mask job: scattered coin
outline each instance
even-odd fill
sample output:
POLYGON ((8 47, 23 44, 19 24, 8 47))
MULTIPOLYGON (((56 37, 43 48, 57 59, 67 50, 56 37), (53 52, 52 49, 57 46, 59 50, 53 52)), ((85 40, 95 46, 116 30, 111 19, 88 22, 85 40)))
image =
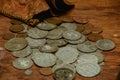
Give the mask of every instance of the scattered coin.
POLYGON ((73 19, 74 21, 81 24, 85 24, 89 22, 87 18, 77 17, 79 16, 74 16, 73 19))
POLYGON ((58 26, 50 23, 44 22, 42 22, 38 24, 37 27, 38 28, 42 30, 51 30, 56 28, 58 26))
POLYGON ((52 74, 52 68, 48 67, 49 68, 40 68, 39 71, 42 75, 48 76, 52 74))
POLYGON ((60 17, 63 22, 70 23, 74 22, 73 18, 69 16, 62 16, 60 17))
POLYGON ((97 75, 101 72, 101 68, 98 64, 90 63, 86 63, 82 64, 77 64, 76 69, 78 73, 82 76, 87 77, 93 77, 97 75))
POLYGON ((27 31, 27 35, 32 38, 38 39, 46 37, 48 33, 48 31, 44 31, 37 28, 31 28, 31 29, 27 31))
POLYGON ((98 34, 104 31, 103 30, 103 29, 99 27, 93 27, 92 29, 92 33, 94 33, 98 34))
POLYGON ((32 58, 36 65, 40 66, 41 67, 48 67, 52 66, 56 63, 56 59, 57 59, 55 55, 50 53, 44 53, 42 54, 34 55, 32 58))
POLYGON ((81 24, 77 24, 77 31, 81 32, 80 33, 84 31, 85 29, 85 27, 81 24))
POLYGON ((77 27, 76 23, 63 23, 59 26, 62 26, 66 28, 68 30, 76 30, 77 28, 77 27))
POLYGON ((13 51, 12 54, 13 56, 18 57, 25 57, 31 54, 32 53, 32 49, 28 46, 27 47, 21 50, 17 51, 13 51))
POLYGON ((9 40, 15 37, 16 36, 12 33, 7 33, 3 34, 2 38, 5 40, 9 40))
POLYGON ((73 30, 67 30, 69 31, 65 31, 63 34, 63 36, 65 39, 72 40, 77 40, 81 38, 81 33, 78 32, 73 30))
POLYGON ((49 45, 47 44, 39 48, 40 51, 49 53, 56 52, 58 49, 58 47, 53 45, 49 45))
POLYGON ((97 48, 98 48, 102 50, 113 50, 111 49, 115 48, 115 44, 112 40, 106 39, 101 39, 97 41, 96 44, 97 48))
POLYGON ((24 38, 13 38, 11 39, 5 43, 5 47, 7 50, 14 51, 20 50, 26 47, 28 43, 27 42, 24 38))
POLYGON ((26 71, 25 69, 25 74, 28 75, 32 75, 33 71, 29 69, 27 69, 26 71))
POLYGON ((65 63, 71 63, 75 61, 75 59, 76 61, 79 53, 77 49, 70 47, 61 47, 63 48, 59 48, 59 49, 55 54, 59 60, 61 60, 65 63))
POLYGON ((93 33, 91 34, 89 34, 87 38, 88 38, 88 40, 95 42, 98 40, 103 39, 103 36, 99 34, 93 33))
POLYGON ((87 41, 81 44, 78 44, 78 50, 82 51, 83 52, 89 52, 87 53, 92 52, 93 52, 97 50, 97 48, 94 44, 93 42, 87 41))
POLYGON ((24 26, 22 25, 11 25, 9 29, 10 31, 16 33, 20 32, 24 30, 24 26))
POLYGON ((32 60, 31 60, 27 58, 16 58, 18 59, 14 59, 16 60, 12 62, 14 63, 12 63, 15 68, 20 69, 26 69, 30 68, 33 64, 32 60))

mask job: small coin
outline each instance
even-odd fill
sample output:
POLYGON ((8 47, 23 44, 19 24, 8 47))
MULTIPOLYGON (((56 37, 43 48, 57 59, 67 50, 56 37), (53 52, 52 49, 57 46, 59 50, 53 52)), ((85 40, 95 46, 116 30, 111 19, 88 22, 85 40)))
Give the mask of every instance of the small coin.
POLYGON ((74 74, 72 70, 65 68, 59 68, 61 69, 57 69, 54 73, 54 76, 55 80, 73 80, 74 76, 74 74))
POLYGON ((51 23, 57 25, 61 23, 62 21, 60 18, 56 17, 52 17, 44 20, 47 21, 49 23, 51 23))
POLYGON ((60 17, 63 22, 70 23, 74 22, 73 18, 69 16, 62 16, 60 17))
POLYGON ((32 53, 32 49, 28 46, 27 47, 21 50, 17 51, 13 51, 12 54, 13 56, 18 57, 25 57, 31 54, 32 53))
POLYGON ((88 40, 95 42, 98 40, 103 39, 103 36, 99 34, 93 33, 91 34, 89 34, 87 38, 88 38, 88 40))
POLYGON ((47 36, 48 32, 49 31, 44 31, 37 28, 31 28, 31 29, 27 31, 27 35, 32 38, 37 39, 43 38, 47 36))
POLYGON ((81 24, 77 24, 77 31, 81 32, 80 33, 84 31, 85 29, 85 27, 81 24))
POLYGON ((12 62, 14 63, 12 63, 15 68, 20 69, 26 69, 30 68, 33 64, 33 61, 31 59, 25 58, 16 58, 18 59, 14 59, 16 60, 12 62))
POLYGON ((24 26, 22 25, 11 25, 9 29, 10 31, 16 33, 20 32, 24 30, 24 26))
POLYGON ((73 19, 74 21, 81 24, 85 24, 89 22, 87 18, 83 18, 78 16, 74 16, 73 19))
POLYGON ((47 39, 47 44, 54 45, 55 46, 59 46, 57 47, 62 46, 63 46, 67 44, 67 42, 63 39, 55 40, 47 39))
POLYGON ((11 22, 11 24, 15 25, 19 25, 23 23, 17 20, 12 19, 10 22, 11 22))
POLYGON ((32 48, 38 48, 42 46, 46 43, 46 39, 32 39, 34 38, 27 37, 26 39, 28 43, 28 45, 32 48))
POLYGON ((5 43, 5 47, 7 50, 14 51, 20 50, 26 47, 28 43, 27 42, 24 38, 13 38, 11 39, 5 43))
POLYGON ((82 43, 86 41, 86 37, 87 36, 83 35, 82 36, 80 39, 76 40, 68 40, 66 39, 64 40, 71 44, 78 44, 82 43))
POLYGON ((68 30, 76 30, 77 28, 77 27, 76 23, 63 23, 59 26, 62 26, 66 28, 68 30))
POLYGON ((87 41, 81 44, 78 44, 78 50, 82 51, 83 52, 89 52, 87 53, 93 52, 97 50, 97 48, 93 42, 87 41))
POLYGON ((51 75, 52 73, 52 68, 48 67, 49 68, 40 68, 39 73, 40 71, 40 74, 47 76, 51 75))
POLYGON ((81 38, 81 33, 78 32, 73 30, 67 30, 69 31, 65 31, 63 34, 63 37, 68 40, 77 40, 81 38))
POLYGON ((55 52, 58 50, 58 47, 53 45, 49 45, 47 44, 39 48, 40 51, 49 53, 50 51, 50 53, 55 52))
POLYGON ((80 56, 79 56, 77 60, 78 64, 89 63, 96 63, 97 64, 98 63, 98 59, 97 56, 90 54, 84 54, 80 56))
POLYGON ((33 71, 29 69, 27 69, 26 71, 25 69, 25 74, 28 75, 32 75, 33 71))
POLYGON ((50 53, 44 53, 40 54, 34 55, 33 56, 32 58, 36 65, 40 66, 41 67, 48 67, 52 66, 56 63, 56 59, 57 59, 55 55, 50 53))
POLYGON ((96 44, 97 48, 101 49, 102 50, 111 50, 115 48, 115 44, 112 40, 106 39, 101 39, 97 41, 96 44))
POLYGON ((77 64, 76 69, 78 73, 82 76, 87 77, 93 77, 97 75, 101 72, 101 68, 98 64, 90 63, 86 63, 82 64, 77 64))
POLYGON ((55 54, 59 60, 61 60, 65 63, 71 63, 75 61, 75 59, 76 61, 79 53, 80 52, 76 49, 71 47, 61 47, 63 48, 59 48, 59 49, 55 54))
POLYGON ((15 37, 16 36, 12 33, 7 33, 3 34, 2 38, 5 40, 9 40, 15 37))
POLYGON ((42 22, 38 24, 37 27, 38 28, 42 30, 51 30, 56 28, 58 26, 47 22, 42 22))
POLYGON ((101 27, 93 27, 92 29, 92 33, 94 33, 98 34, 104 31, 103 30, 101 27))

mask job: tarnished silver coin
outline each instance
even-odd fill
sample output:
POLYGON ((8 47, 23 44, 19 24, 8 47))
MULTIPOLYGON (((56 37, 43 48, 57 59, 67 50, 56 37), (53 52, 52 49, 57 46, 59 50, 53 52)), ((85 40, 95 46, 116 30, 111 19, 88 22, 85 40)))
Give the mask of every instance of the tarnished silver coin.
POLYGON ((67 43, 64 39, 60 39, 56 40, 47 39, 47 44, 53 45, 56 46, 63 46, 67 44, 67 43))
POLYGON ((27 31, 27 35, 32 38, 38 39, 41 38, 45 38, 47 36, 48 32, 48 31, 41 30, 37 28, 32 28, 27 31))
POLYGON ((11 39, 5 43, 5 48, 10 51, 16 51, 20 50, 24 48, 28 45, 27 41, 23 38, 13 38, 11 39))
POLYGON ((52 53, 50 52, 56 52, 58 49, 58 47, 53 45, 49 45, 47 44, 39 48, 40 51, 50 53, 48 52, 52 53))
POLYGON ((62 35, 64 31, 62 28, 56 28, 56 29, 49 31, 47 37, 49 39, 58 39, 62 38, 62 35))
POLYGON ((55 80, 73 80, 73 79, 75 75, 72 70, 65 68, 60 68, 58 69, 53 73, 55 80))
POLYGON ((32 49, 28 46, 27 47, 21 50, 12 52, 12 55, 16 57, 25 57, 31 54, 32 53, 32 49))
POLYGON ((115 48, 115 44, 112 40, 106 39, 101 39, 97 41, 96 44, 97 48, 101 49, 102 50, 111 50, 115 48))
POLYGON ((86 41, 86 36, 82 35, 82 37, 80 39, 76 40, 69 40, 65 39, 65 41, 69 42, 71 44, 78 44, 82 43, 86 41))
POLYGON ((87 41, 81 44, 78 44, 78 50, 82 51, 83 52, 89 52, 87 53, 92 52, 93 52, 97 50, 97 48, 94 44, 93 42, 87 41))
POLYGON ((97 75, 101 72, 101 68, 98 64, 90 63, 85 63, 83 64, 77 64, 76 69, 79 75, 80 74, 81 76, 88 77, 93 77, 97 75))
POLYGON ((72 30, 68 30, 63 33, 63 37, 68 40, 76 40, 80 39, 82 35, 80 35, 82 34, 77 31, 72 30))
POLYGON ((46 43, 46 39, 33 39, 29 37, 26 38, 26 39, 28 43, 28 45, 32 48, 37 48, 42 46, 46 43))
POLYGON ((42 30, 51 30, 56 28, 57 26, 57 25, 46 22, 42 22, 38 24, 37 27, 38 28, 42 30))
POLYGON ((75 59, 76 61, 79 53, 80 52, 76 49, 71 47, 61 47, 63 48, 59 48, 59 50, 54 54, 58 57, 57 58, 61 60, 65 63, 71 63, 75 61, 75 59))
POLYGON ((52 66, 56 63, 56 59, 57 59, 55 55, 50 53, 43 53, 41 54, 33 55, 32 58, 36 65, 37 65, 41 67, 48 67, 52 66))
POLYGON ((14 61, 12 62, 14 63, 12 63, 15 68, 20 69, 26 69, 30 68, 33 64, 32 60, 27 58, 18 58, 14 61))
POLYGON ((62 26, 66 28, 68 30, 76 30, 77 28, 77 27, 76 23, 63 23, 59 26, 62 26))

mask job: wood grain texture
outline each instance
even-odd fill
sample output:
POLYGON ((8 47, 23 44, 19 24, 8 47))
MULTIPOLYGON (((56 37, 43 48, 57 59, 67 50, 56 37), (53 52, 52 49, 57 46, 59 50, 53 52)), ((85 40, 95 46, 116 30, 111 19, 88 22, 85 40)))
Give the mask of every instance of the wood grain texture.
MULTIPOLYGON (((103 32, 102 35, 106 38, 112 39, 116 44, 116 48, 114 50, 110 51, 108 51, 104 52, 105 58, 105 65, 102 66, 102 71, 98 76, 91 78, 86 78, 81 76, 77 74, 74 80, 116 80, 116 77, 118 73, 120 70, 120 36, 119 38, 115 38, 114 39, 113 34, 117 34, 120 35, 120 0, 71 0, 74 4, 75 2, 75 9, 74 9, 67 14, 66 15, 82 17, 88 18, 90 22, 91 23, 95 26, 101 27, 103 28, 103 32)), ((14 68, 13 67, 11 64, 14 59, 15 59, 9 52, 5 51, 5 55, 4 59, 0 60, 0 61, 3 65, 3 69, 0 69, 4 71, 0 74, 0 80, 55 80, 52 78, 52 74, 51 76, 44 76, 39 73, 39 69, 41 68, 35 66, 34 64, 32 68, 30 68, 34 71, 32 76, 27 76, 24 74, 24 70, 18 70, 14 68)), ((5 33, 9 31, 10 21, 9 19, 4 17, 0 16, 0 36, 5 33)), ((0 45, 2 48, 4 45, 5 41, 0 37, 0 45)))

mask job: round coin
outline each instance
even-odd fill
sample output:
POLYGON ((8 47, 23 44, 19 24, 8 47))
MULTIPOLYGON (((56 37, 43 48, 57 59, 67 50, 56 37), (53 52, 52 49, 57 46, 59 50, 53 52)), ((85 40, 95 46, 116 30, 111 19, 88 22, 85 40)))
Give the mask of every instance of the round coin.
POLYGON ((12 32, 16 33, 20 32, 24 30, 24 26, 22 25, 13 25, 11 26, 10 26, 9 30, 12 32))
POLYGON ((7 50, 14 51, 20 50, 26 47, 28 43, 27 42, 24 38, 13 38, 11 39, 5 43, 5 47, 7 50))
POLYGON ((115 44, 112 40, 106 39, 101 39, 97 41, 96 44, 97 48, 98 48, 102 50, 113 50, 111 49, 115 48, 115 44))
POLYGON ((73 30, 67 30, 69 31, 65 31, 63 34, 63 37, 68 40, 77 40, 81 38, 81 33, 78 32, 73 30))
POLYGON ((47 76, 51 75, 52 73, 52 68, 40 68, 39 73, 40 71, 40 74, 47 76))
POLYGON ((18 58, 14 61, 12 62, 14 63, 12 63, 15 68, 20 69, 26 69, 30 68, 33 64, 32 60, 31 60, 27 58, 18 58))
POLYGON ((93 33, 91 34, 89 34, 87 38, 88 38, 88 40, 95 42, 98 40, 103 39, 103 36, 99 34, 93 33))
POLYGON ((68 30, 76 30, 77 28, 77 27, 76 23, 63 23, 59 26, 62 26, 66 28, 68 30))
POLYGON ((74 16, 73 19, 74 21, 81 24, 85 24, 89 22, 87 18, 82 18, 78 16, 74 16))
POLYGON ((104 31, 103 30, 101 27, 93 27, 92 29, 92 33, 94 33, 98 34, 104 31))
POLYGON ((98 64, 90 63, 86 63, 82 64, 77 64, 76 69, 78 73, 82 76, 87 77, 93 77, 97 75, 101 72, 101 68, 98 64))
POLYGON ((63 22, 70 23, 74 22, 73 18, 69 16, 60 16, 60 17, 63 22))
POLYGON ((2 35, 2 38, 5 40, 9 40, 15 37, 15 35, 11 33, 6 33, 2 35))

